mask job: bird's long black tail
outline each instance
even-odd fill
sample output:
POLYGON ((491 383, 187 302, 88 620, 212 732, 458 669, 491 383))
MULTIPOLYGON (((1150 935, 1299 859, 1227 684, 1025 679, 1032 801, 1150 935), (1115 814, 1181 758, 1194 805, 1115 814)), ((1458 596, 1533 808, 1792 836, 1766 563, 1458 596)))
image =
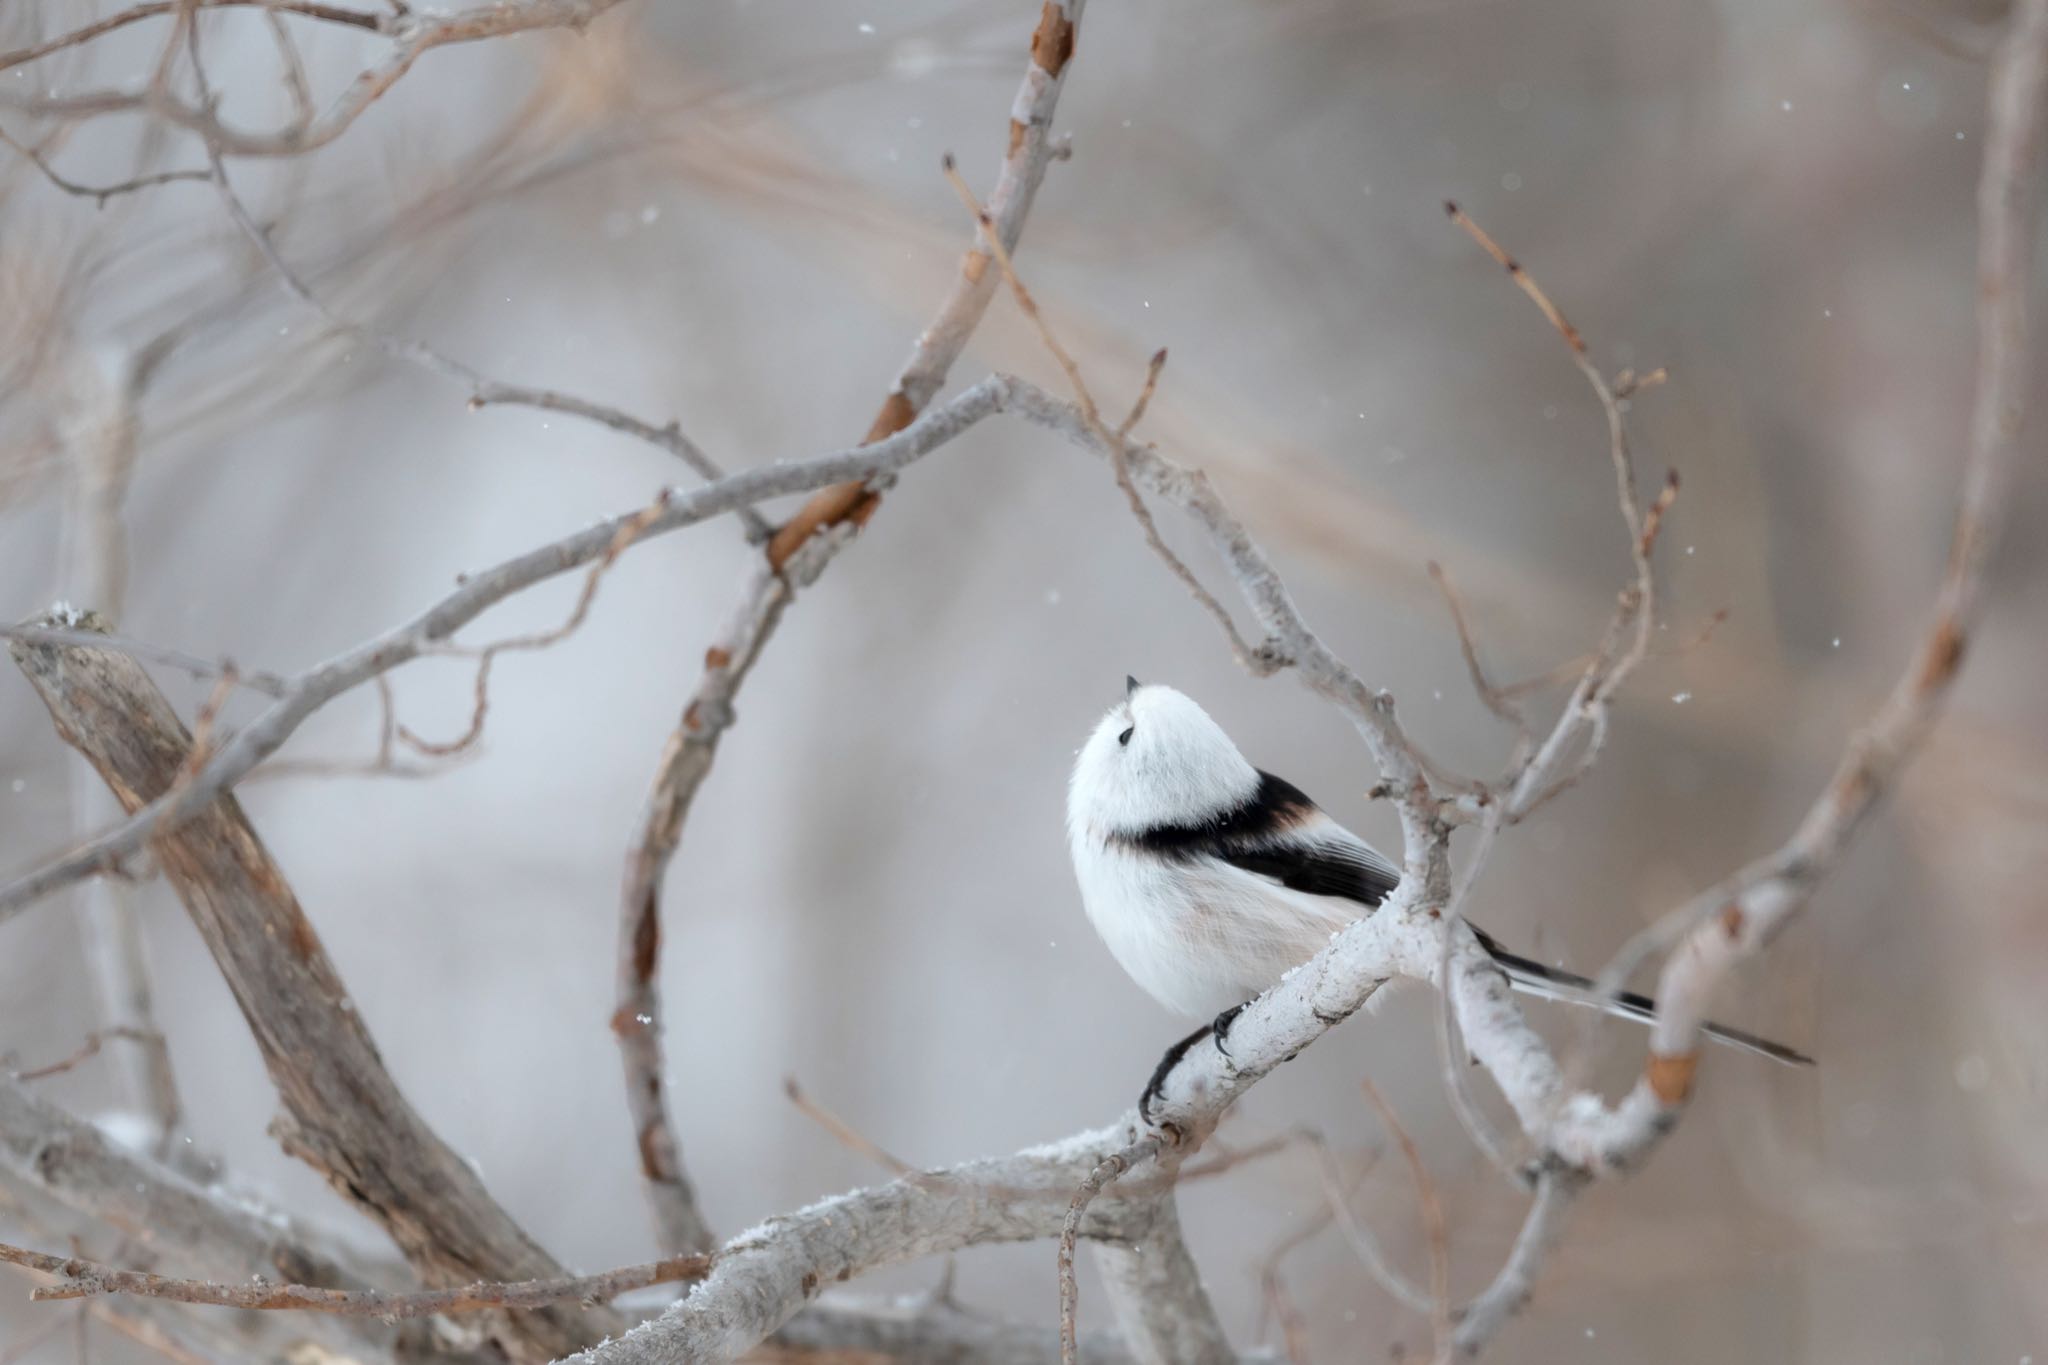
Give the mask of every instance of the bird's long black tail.
MULTIPOLYGON (((1493 938, 1475 929, 1481 943, 1506 973, 1513 988, 1533 996, 1602 1009, 1606 1013, 1647 1022, 1654 1018, 1657 1004, 1651 998, 1629 991, 1606 997, 1598 992, 1593 980, 1558 968, 1553 968, 1509 952, 1493 938)), ((1761 1055, 1785 1065, 1814 1066, 1814 1059, 1799 1051, 1743 1031, 1708 1021, 1701 1029, 1712 1040, 1761 1055)))

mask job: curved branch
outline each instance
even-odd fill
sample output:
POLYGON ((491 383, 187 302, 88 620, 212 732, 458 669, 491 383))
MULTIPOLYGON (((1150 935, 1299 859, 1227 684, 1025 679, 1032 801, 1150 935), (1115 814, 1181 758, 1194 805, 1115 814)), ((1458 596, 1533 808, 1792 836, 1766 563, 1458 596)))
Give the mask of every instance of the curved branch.
MULTIPOLYGON (((726 627, 706 650, 702 673, 665 745, 627 862, 620 904, 616 1004, 611 1023, 618 1040, 637 1151, 662 1245, 672 1251, 707 1250, 713 1238, 696 1205, 665 1096, 659 973, 663 884, 696 793, 712 769, 723 734, 734 720, 734 699, 799 588, 813 582, 875 509, 880 495, 866 480, 824 488, 769 540, 763 562, 750 571, 726 627)), ((1014 102, 1009 143, 991 199, 992 232, 1000 243, 1015 245, 1053 154, 1050 131, 1084 0, 1046 0, 1032 40, 1024 77, 1014 102)), ((867 442, 883 441, 912 422, 936 394, 985 312, 996 284, 978 242, 967 253, 954 288, 915 346, 868 431, 867 442)))
MULTIPOLYGON (((306 1161, 343 1197, 378 1223, 428 1283, 442 1285, 559 1277, 561 1269, 492 1198, 479 1177, 423 1120, 394 1082, 307 914, 236 801, 211 802, 186 825, 153 844, 156 859, 222 973, 259 1049, 285 1113, 274 1128, 286 1149, 306 1161)), ((184 783, 205 746, 211 715, 203 710, 195 740, 145 672, 125 653, 76 647, 32 647, 16 643, 10 652, 47 707, 60 734, 86 757, 127 810, 184 783)), ((620 1321, 606 1310, 589 1313, 558 1306, 492 1320, 490 1332, 514 1361, 544 1361, 600 1337, 620 1321)))
MULTIPOLYGON (((286 693, 222 746, 177 794, 142 805, 126 822, 0 888, 0 924, 48 893, 87 876, 111 869, 155 836, 175 828, 282 746, 310 715, 338 696, 425 653, 491 607, 522 590, 601 559, 624 527, 644 516, 637 508, 466 578, 458 589, 406 622, 290 680, 286 693)), ((674 493, 642 529, 637 544, 767 499, 853 479, 870 479, 895 472, 939 448, 1002 407, 1012 382, 993 376, 968 389, 895 436, 877 443, 807 460, 746 471, 713 484, 674 493)))
POLYGON ((1715 989, 1736 964, 1757 954, 1780 934, 1834 869, 1895 777, 1921 746, 1948 696, 1982 612, 1986 574, 2004 516, 2034 364, 2031 347, 2035 253, 2048 129, 2048 0, 2018 3, 1992 73, 1988 129, 1979 187, 1978 358, 1967 456, 1949 558, 1929 625, 1879 711, 1851 739, 1827 786, 1785 844, 1692 899, 1626 947, 1601 983, 1618 985, 1617 970, 1660 945, 1675 945, 1662 968, 1647 1070, 1616 1111, 1601 1121, 1601 1139, 1620 1159, 1637 1160, 1670 1128, 1689 1094, 1704 1011, 1715 989))
MULTIPOLYGON (((736 1359, 785 1323, 822 1289, 879 1267, 978 1244, 1041 1239, 1058 1235, 1074 1188, 1105 1154, 1122 1146, 1126 1129, 1112 1128, 1085 1133, 1063 1143, 905 1178, 825 1200, 742 1233, 718 1251, 712 1273, 686 1298, 654 1321, 571 1358, 575 1365, 703 1365, 736 1359)), ((1122 1238, 1141 1234, 1150 1206, 1105 1194, 1088 1212, 1080 1232, 1091 1239, 1122 1238)))

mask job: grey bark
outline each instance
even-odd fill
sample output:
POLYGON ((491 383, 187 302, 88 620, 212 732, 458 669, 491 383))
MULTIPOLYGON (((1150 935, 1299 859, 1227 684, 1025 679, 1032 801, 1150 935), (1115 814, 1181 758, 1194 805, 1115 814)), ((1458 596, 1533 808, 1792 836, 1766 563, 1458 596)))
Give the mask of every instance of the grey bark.
MULTIPOLYGON (((154 842, 155 857, 220 967, 250 1027, 284 1107, 276 1131, 288 1149, 319 1170, 339 1193, 381 1224, 425 1281, 435 1285, 551 1277, 564 1273, 493 1200, 471 1168, 424 1123, 393 1082, 306 914, 233 797, 224 795, 154 842)), ((168 702, 136 661, 114 650, 15 642, 10 653, 46 704, 61 736, 86 756, 130 813, 163 796, 186 773, 192 740, 168 702)), ((613 1312, 562 1307, 496 1318, 490 1330, 515 1361, 546 1361, 599 1340, 624 1325, 613 1312)))

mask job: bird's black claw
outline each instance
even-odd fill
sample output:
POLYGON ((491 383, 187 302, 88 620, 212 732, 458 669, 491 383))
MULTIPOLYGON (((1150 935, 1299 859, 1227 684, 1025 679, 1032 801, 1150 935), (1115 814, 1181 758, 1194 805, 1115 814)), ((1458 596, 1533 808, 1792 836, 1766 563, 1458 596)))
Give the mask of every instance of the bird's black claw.
POLYGON ((1152 1105, 1160 1096, 1165 1073, 1156 1073, 1143 1092, 1138 1102, 1138 1110, 1143 1121, 1148 1126, 1158 1126, 1152 1112, 1152 1105))
POLYGON ((1219 1052, 1227 1059, 1231 1058, 1226 1042, 1229 1029, 1234 1020, 1251 1002, 1247 1001, 1231 1007, 1218 1014, 1210 1026, 1210 1033, 1219 1052))
POLYGON ((1205 1025, 1179 1041, 1166 1051, 1141 1095, 1138 1106, 1140 1116, 1148 1125, 1159 1126, 1152 1115, 1152 1105, 1160 1096, 1166 1081, 1185 1053, 1203 1038, 1210 1035, 1213 1025, 1205 1025))

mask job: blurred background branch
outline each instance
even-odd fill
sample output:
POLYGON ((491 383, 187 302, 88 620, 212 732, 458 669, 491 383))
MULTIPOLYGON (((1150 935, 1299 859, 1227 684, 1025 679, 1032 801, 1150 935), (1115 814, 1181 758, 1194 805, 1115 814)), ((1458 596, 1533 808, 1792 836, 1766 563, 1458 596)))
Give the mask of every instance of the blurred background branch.
MULTIPOLYGON (((1510 1080, 1448 1104, 1428 1040, 1436 1010, 1391 1005, 1272 1076, 1229 1122, 1332 1132, 1330 1159, 1245 1137, 1269 1156, 1161 1200, 1160 1176, 1128 1171, 1090 1207, 1107 1259, 1082 1290, 1084 1334, 1190 1252, 1207 1287, 1102 1356, 1208 1358, 1278 1326, 1289 1360, 1426 1350, 1442 1296, 1375 1288, 1345 1244, 1303 1240, 1282 1277, 1246 1249, 1271 1245, 1358 1166, 1356 1076, 1369 1069, 1426 1169, 1373 1164, 1351 1227, 1409 1284, 1425 1264, 1465 1311, 1469 1343, 1542 1291, 1497 1350, 1543 1357, 2015 1358, 2040 1350, 2040 641, 1997 627, 2039 574, 2023 530, 1987 595, 1991 511, 2029 529, 2041 514, 2038 461, 1993 478, 2037 376, 2022 341, 2035 241, 2025 128, 2039 68, 2003 59, 1982 121, 1992 37, 2039 58, 2040 5, 1117 6, 938 1, 796 26, 761 8, 674 11, 545 2, 460 10, 56 1, 0 14, 0 484, 10 621, 57 598, 119 614, 132 655, 202 679, 174 680, 214 755, 182 781, 182 820, 239 782, 363 752, 371 782, 247 786, 248 801, 440 1142, 486 1171, 508 1225, 571 1264, 622 1264, 874 1177, 866 1158, 792 1116, 776 1078, 825 1080, 852 1130, 910 1154, 1009 1149, 1124 1104, 1170 1029, 1128 993, 1075 917, 1054 816, 1069 743, 1128 671, 1201 695, 1245 741, 1375 831, 1365 788, 1396 797, 1418 903, 1511 925, 1546 958, 1591 962, 1682 901, 1606 983, 1693 932, 1669 962, 1653 1061, 1613 1117, 1547 1106, 1582 1086, 1620 1093, 1629 1076, 1583 1042, 1554 1076, 1504 1053, 1548 1056, 1448 933, 1333 947, 1320 985, 1249 1016, 1240 1075, 1201 1055, 1181 1081, 1203 1131, 1260 1074, 1370 995, 1375 963, 1450 986, 1476 1055, 1510 1080), (1046 429, 1216 514, 1159 536, 1200 577, 1265 575, 1397 782, 1377 784, 1321 711, 1239 677, 1149 561, 1100 473, 1042 457, 1046 429), (1028 384, 998 377, 939 400, 950 367, 1056 377, 932 170, 944 150, 1003 175, 988 202, 1007 250, 1048 160, 1074 157, 1020 267, 1091 382, 1176 355, 1145 414, 1155 452, 1028 384), (1691 1029, 1733 959, 1772 940, 1769 968, 1716 1010, 1764 1020, 1824 1055, 1821 1083, 1693 1067, 1691 1029), (1497 273, 1431 221, 1451 193, 1569 303, 1606 432, 1497 273), (1918 634, 1971 401, 1969 176, 1987 174, 1990 274, 1960 550, 1935 628, 1918 634), (1658 461, 1683 468, 1682 505, 1637 501, 1629 547, 1585 462, 1626 420, 1658 461), (1497 690, 1557 741, 1516 752, 1542 778, 1507 810, 1452 774, 1497 767, 1502 729, 1461 677, 1543 679, 1497 690), (659 1238, 630 1231, 634 1143, 688 1141, 696 1223, 659 1217, 659 1238), (806 466, 773 455, 831 449, 873 385, 869 356, 925 329, 870 438, 806 466), (1582 1167, 1633 1163, 1700 1084, 1708 1100, 1621 1196, 1574 1200, 1582 1167), (1527 1133, 1538 1196, 1526 1209, 1463 1139, 1471 1126, 1527 1133), (820 579, 906 462, 945 445, 871 545, 820 579), (549 640, 490 678, 488 726, 475 649, 449 637, 487 607, 489 640, 549 640), (1815 842, 1716 885, 1804 816, 1799 794, 1826 782, 1815 842), (1879 705, 1875 679, 1917 662, 1832 779, 1845 720, 1879 705), (656 954, 662 895, 687 876, 686 951, 656 954), (459 387, 391 362, 389 340, 460 358, 459 387), (394 758, 404 734, 461 735, 464 764, 394 758), (607 1013, 650 1106, 617 1104, 607 1013), (762 645, 798 588, 820 599, 756 670, 762 645), (1828 867, 1826 900, 1856 907, 1780 932, 1828 867), (1394 1218, 1419 1180, 1448 1236, 1394 1218), (681 459, 719 491, 649 496, 681 459), (1454 875, 1431 822, 1478 827, 1454 875), (717 802, 692 803, 717 745, 733 747, 717 802), (745 537, 659 533, 736 510, 745 537), (644 737, 672 734, 650 797, 644 737), (1455 574, 1454 624, 1423 569, 1455 574), (1399 694, 1403 728, 1381 726, 1379 690, 1399 694)), ((32 705, 0 712, 7 883, 1 1050, 35 1065, 41 1109, 0 1106, 0 1218, 19 1240, 114 1267, 404 1291, 375 1234, 263 1135, 274 1092, 204 944, 168 914, 164 851, 190 835, 66 797, 65 758, 32 705), (98 872, 100 914, 24 914, 33 897, 98 872)), ((989 1246, 958 1275, 881 1263, 990 1235, 933 1199, 928 1173, 736 1237, 712 1284, 772 1286, 783 1316, 764 1357, 1052 1359, 1049 1248, 989 1246), (859 1246, 802 1230, 874 1201, 931 1210, 937 1240, 906 1225, 859 1246), (906 1299, 807 1307, 843 1264, 906 1299)), ((225 1358, 306 1341, 358 1359, 470 1357, 496 1349, 475 1327, 223 1315, 114 1298, 75 1321, 92 1353, 225 1358)), ((1080 1176, 1127 1133, 990 1178, 997 1204, 1043 1180, 1044 1204, 1001 1233, 1047 1238, 1080 1176)), ((702 1350, 748 1350, 774 1323, 750 1316, 702 1350)), ((669 1313, 681 1336, 708 1331, 717 1293, 669 1313)), ((39 1336, 28 1358, 70 1359, 70 1330, 39 1336)))

